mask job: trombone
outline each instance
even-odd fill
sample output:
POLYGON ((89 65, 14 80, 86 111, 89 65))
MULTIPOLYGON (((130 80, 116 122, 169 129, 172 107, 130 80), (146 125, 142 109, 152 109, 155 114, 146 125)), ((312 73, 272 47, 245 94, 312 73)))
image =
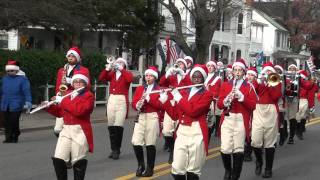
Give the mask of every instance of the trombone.
POLYGON ((272 87, 275 87, 276 86, 281 82, 281 78, 279 74, 277 73, 270 73, 267 77, 267 84, 272 87))

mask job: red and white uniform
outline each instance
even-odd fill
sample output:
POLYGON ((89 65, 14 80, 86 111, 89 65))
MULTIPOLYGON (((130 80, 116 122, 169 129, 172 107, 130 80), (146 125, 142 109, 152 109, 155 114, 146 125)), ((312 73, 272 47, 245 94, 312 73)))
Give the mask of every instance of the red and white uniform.
POLYGON ((174 156, 172 166, 172 174, 185 174, 189 172, 199 175, 202 167, 205 161, 206 153, 208 149, 208 129, 206 120, 208 111, 212 100, 212 93, 202 88, 192 88, 187 90, 181 91, 182 98, 178 102, 173 105, 168 101, 166 102, 164 107, 166 111, 174 120, 179 122, 179 124, 176 133, 176 137, 174 149, 174 156))
POLYGON ((221 152, 225 154, 244 152, 244 144, 246 137, 249 138, 250 132, 250 127, 249 127, 251 112, 255 109, 256 101, 256 96, 251 86, 247 81, 242 79, 243 80, 239 80, 235 88, 234 86, 234 79, 223 83, 220 89, 218 104, 218 108, 223 109, 223 113, 222 113, 220 125, 221 137, 221 152), (244 95, 243 101, 238 101, 238 99, 234 99, 231 104, 229 111, 229 115, 226 117, 227 108, 224 104, 224 100, 231 92, 233 88, 237 89, 244 95))
MULTIPOLYGON (((188 76, 183 76, 179 74, 175 75, 171 75, 167 77, 165 75, 161 77, 159 84, 162 87, 177 87, 191 85, 190 77, 188 76)), ((162 135, 167 136, 172 137, 176 126, 176 122, 172 120, 172 119, 168 114, 166 111, 164 116, 163 123, 162 135)), ((172 99, 171 102, 173 102, 172 99)))
POLYGON ((129 103, 128 94, 130 86, 133 80, 133 76, 131 72, 125 69, 124 69, 120 71, 111 71, 113 70, 108 71, 104 69, 100 74, 99 77, 99 81, 106 82, 104 83, 110 82, 109 87, 109 93, 110 95, 108 101, 107 108, 108 126, 118 126, 122 127, 126 118, 129 108, 128 110, 129 103))
POLYGON ((277 140, 278 126, 278 117, 279 109, 278 104, 279 100, 282 96, 282 87, 281 83, 274 87, 268 87, 268 85, 264 83, 259 84, 257 90, 258 95, 259 99, 256 105, 256 109, 253 111, 252 128, 252 137, 251 135, 252 140, 251 145, 256 148, 273 148, 277 140))
POLYGON ((67 162, 70 160, 70 153, 71 155, 71 162, 74 163, 77 161, 86 157, 88 151, 93 153, 93 136, 91 124, 90 120, 90 116, 93 111, 94 105, 94 96, 90 91, 86 90, 81 92, 75 97, 71 96, 64 98, 59 105, 53 105, 45 110, 56 117, 61 117, 64 119, 64 123, 63 128, 59 135, 54 157, 57 158, 62 159, 67 162))
MULTIPOLYGON (((154 145, 156 144, 156 140, 159 135, 159 110, 161 110, 163 106, 161 102, 159 100, 159 93, 149 94, 148 96, 144 102, 144 104, 140 110, 140 112, 138 120, 135 124, 132 139, 132 144, 135 146, 141 146, 145 145, 147 146, 154 145)), ((156 90, 160 90, 160 87, 156 84, 155 83, 151 85, 144 85, 137 87, 137 88, 133 97, 132 104, 133 109, 138 110, 137 107, 137 103, 141 98, 144 93, 150 92, 156 90)))
POLYGON ((299 101, 298 113, 297 111, 296 115, 296 119, 298 123, 300 123, 302 119, 306 119, 307 117, 308 110, 309 106, 308 102, 309 96, 309 91, 311 91, 313 86, 313 84, 310 80, 306 80, 302 78, 300 81, 299 101))
POLYGON ((319 89, 318 85, 314 82, 312 87, 311 90, 308 91, 308 101, 309 107, 310 109, 315 107, 315 96, 319 89))

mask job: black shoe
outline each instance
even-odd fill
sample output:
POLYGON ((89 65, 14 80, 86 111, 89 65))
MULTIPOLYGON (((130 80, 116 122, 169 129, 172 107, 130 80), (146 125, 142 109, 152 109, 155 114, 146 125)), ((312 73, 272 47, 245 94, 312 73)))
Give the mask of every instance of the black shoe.
POLYGON ((145 171, 141 176, 142 177, 152 177, 154 173, 154 172, 153 168, 151 168, 147 166, 146 170, 145 171))
POLYGON ((108 126, 109 135, 110 141, 111 151, 113 151, 109 154, 108 158, 112 159, 113 157, 114 152, 116 149, 116 140, 117 136, 116 138, 115 126, 108 126))
POLYGON ((138 163, 138 167, 136 171, 136 175, 137 177, 141 177, 143 173, 145 170, 144 155, 143 151, 143 147, 141 146, 133 146, 134 152, 136 156, 138 163))
POLYGON ((291 137, 290 136, 287 144, 294 144, 294 139, 291 137))
POLYGON ((109 154, 108 158, 112 159, 114 152, 113 151, 109 154))
POLYGON ((66 162, 67 169, 72 169, 73 167, 72 163, 70 162, 72 161, 67 161, 69 162, 66 162))
POLYGON ((168 164, 172 164, 173 160, 173 151, 168 152, 171 153, 169 155, 168 164))
POLYGON ((301 126, 303 126, 302 122, 298 123, 297 124, 297 128, 296 132, 298 139, 303 140, 303 127, 301 126))
POLYGON ((167 140, 168 145, 169 149, 169 154, 170 152, 168 162, 170 164, 172 164, 173 160, 173 156, 174 146, 174 138, 172 137, 165 137, 167 140))
POLYGON ((196 174, 191 172, 187 172, 187 180, 199 180, 199 176, 196 174))
POLYGON ((142 177, 149 177, 153 176, 154 171, 154 167, 156 154, 156 147, 152 145, 148 146, 146 146, 147 152, 147 167, 145 171, 142 175, 142 177))
POLYGON ((223 163, 225 169, 224 180, 231 180, 232 171, 231 162, 231 154, 225 154, 221 152, 221 155, 223 163))
POLYGON ((138 167, 136 171, 136 177, 142 177, 143 173, 145 170, 145 166, 141 164, 142 165, 138 165, 138 167))
POLYGON ((78 161, 73 165, 74 176, 74 180, 84 180, 85 175, 88 161, 86 159, 82 159, 78 161))
POLYGON ((256 164, 255 173, 258 177, 259 176, 261 175, 263 162, 262 155, 262 148, 253 148, 255 156, 256 156, 256 164))
POLYGON ((118 160, 120 156, 120 151, 115 151, 114 153, 113 151, 112 158, 114 160, 118 160))
POLYGON ((265 178, 271 178, 272 176, 272 171, 274 156, 275 152, 275 148, 265 148, 265 155, 266 163, 265 172, 262 177, 265 178))
POLYGON ((252 160, 252 155, 251 157, 252 152, 252 148, 250 144, 249 145, 245 145, 244 150, 244 161, 247 162, 251 162, 252 160))
POLYGON ((265 170, 265 172, 262 177, 265 178, 271 178, 272 176, 272 170, 265 170))
POLYGON ((53 163, 57 178, 57 180, 67 180, 67 169, 66 164, 64 160, 58 158, 52 157, 53 163))
POLYGON ((172 175, 174 179, 175 180, 186 180, 186 176, 184 175, 172 174, 172 175))

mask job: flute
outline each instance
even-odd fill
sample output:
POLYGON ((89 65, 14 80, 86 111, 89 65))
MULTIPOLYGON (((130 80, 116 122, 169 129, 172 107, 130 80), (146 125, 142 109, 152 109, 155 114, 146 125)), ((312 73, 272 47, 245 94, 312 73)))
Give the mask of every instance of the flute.
MULTIPOLYGON (((144 95, 157 93, 166 92, 172 91, 174 88, 167 88, 165 89, 157 90, 149 92, 144 93, 144 95)), ((203 84, 197 84, 185 86, 183 86, 175 88, 176 89, 178 90, 183 89, 194 87, 202 86, 205 84, 201 83, 203 84)))

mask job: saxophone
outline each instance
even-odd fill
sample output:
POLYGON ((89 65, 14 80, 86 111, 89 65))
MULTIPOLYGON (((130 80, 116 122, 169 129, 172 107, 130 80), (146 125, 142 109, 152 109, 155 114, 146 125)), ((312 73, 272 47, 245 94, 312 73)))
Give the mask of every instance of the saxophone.
POLYGON ((61 84, 59 87, 59 92, 60 90, 59 95, 60 95, 62 96, 68 89, 67 83, 68 84, 66 79, 68 70, 68 66, 69 68, 68 64, 65 64, 64 66, 63 73, 62 77, 61 84))

